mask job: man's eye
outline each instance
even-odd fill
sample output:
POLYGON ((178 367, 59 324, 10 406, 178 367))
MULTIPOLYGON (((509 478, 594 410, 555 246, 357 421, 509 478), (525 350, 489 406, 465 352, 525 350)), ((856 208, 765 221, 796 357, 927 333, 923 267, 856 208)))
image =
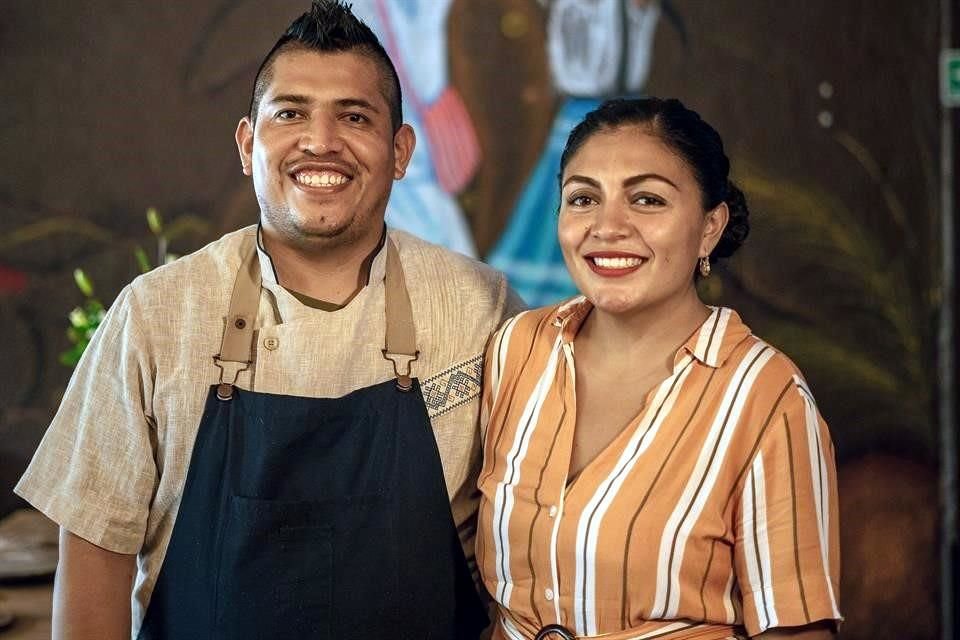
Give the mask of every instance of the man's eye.
POLYGON ((358 113, 350 113, 346 115, 346 119, 350 122, 355 124, 359 124, 364 123, 370 121, 365 115, 358 113))
POLYGON ((291 120, 297 118, 298 114, 295 110, 289 109, 285 109, 278 112, 275 117, 280 120, 291 120))

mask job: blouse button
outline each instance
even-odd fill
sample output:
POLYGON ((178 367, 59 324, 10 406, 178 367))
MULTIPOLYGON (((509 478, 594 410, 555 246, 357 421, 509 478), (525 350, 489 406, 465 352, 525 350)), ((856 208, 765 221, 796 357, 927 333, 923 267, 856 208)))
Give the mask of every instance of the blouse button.
POLYGON ((549 516, 550 518, 554 518, 557 514, 558 513, 558 509, 556 505, 551 505, 548 511, 549 516))
POLYGON ((554 597, 554 593, 551 588, 547 588, 544 593, 544 596, 547 601, 552 601, 554 597))

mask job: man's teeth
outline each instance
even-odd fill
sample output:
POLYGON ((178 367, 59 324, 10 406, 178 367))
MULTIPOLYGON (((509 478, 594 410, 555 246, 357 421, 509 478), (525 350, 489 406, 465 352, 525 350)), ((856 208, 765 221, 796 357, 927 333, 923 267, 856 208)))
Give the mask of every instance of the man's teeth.
POLYGON ((309 186, 332 186, 344 184, 349 181, 348 177, 338 173, 331 173, 327 172, 321 173, 309 173, 305 172, 296 174, 295 178, 301 184, 309 186))
POLYGON ((593 257, 592 259, 597 266, 601 268, 612 269, 624 269, 641 265, 642 259, 637 257, 593 257))

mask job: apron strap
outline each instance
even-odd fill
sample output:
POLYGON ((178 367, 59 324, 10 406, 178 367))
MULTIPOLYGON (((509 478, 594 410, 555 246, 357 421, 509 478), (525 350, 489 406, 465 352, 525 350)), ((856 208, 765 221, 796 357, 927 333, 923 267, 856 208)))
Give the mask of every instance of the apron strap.
MULTIPOLYGON (((253 360, 253 335, 260 299, 261 275, 255 240, 251 236, 242 249, 242 261, 235 280, 219 353, 212 358, 221 372, 216 396, 221 400, 231 400, 239 373, 249 368, 253 360)), ((385 306, 386 323, 384 358, 392 362, 399 391, 412 390, 411 363, 418 359, 412 308, 398 251, 394 242, 388 236, 386 243, 385 306)))
POLYGON ((259 260, 256 253, 256 243, 253 238, 248 238, 243 248, 241 265, 235 280, 219 353, 214 356, 214 362, 221 370, 217 393, 219 400, 229 400, 233 393, 233 386, 236 382, 240 372, 248 369, 253 359, 253 335, 255 322, 259 306, 261 281, 259 260))
POLYGON ((411 375, 411 363, 418 359, 419 353, 416 345, 415 326, 413 319, 412 308, 398 251, 394 242, 388 236, 386 251, 385 300, 386 322, 385 347, 382 351, 384 358, 392 362, 396 377, 398 390, 405 392, 410 391, 413 387, 411 375))

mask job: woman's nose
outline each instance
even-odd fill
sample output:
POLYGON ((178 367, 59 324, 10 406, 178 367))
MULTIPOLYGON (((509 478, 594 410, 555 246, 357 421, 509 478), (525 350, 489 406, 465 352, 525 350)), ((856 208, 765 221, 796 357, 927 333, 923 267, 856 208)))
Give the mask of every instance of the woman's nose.
POLYGON ((608 203, 599 208, 590 233, 595 237, 602 240, 626 237, 629 233, 630 228, 628 214, 624 207, 614 204, 608 203))

